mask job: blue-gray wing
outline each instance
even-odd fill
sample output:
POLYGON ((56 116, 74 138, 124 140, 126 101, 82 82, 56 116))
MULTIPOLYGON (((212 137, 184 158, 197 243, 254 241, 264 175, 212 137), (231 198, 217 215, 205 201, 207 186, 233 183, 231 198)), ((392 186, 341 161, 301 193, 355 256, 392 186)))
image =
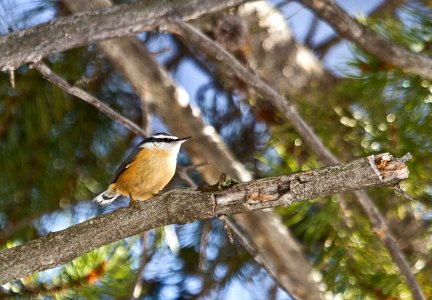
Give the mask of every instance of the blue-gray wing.
POLYGON ((137 155, 142 149, 143 148, 137 147, 135 149, 131 151, 131 152, 121 164, 117 169, 114 175, 111 183, 115 183, 120 175, 125 171, 128 167, 135 159, 137 155))

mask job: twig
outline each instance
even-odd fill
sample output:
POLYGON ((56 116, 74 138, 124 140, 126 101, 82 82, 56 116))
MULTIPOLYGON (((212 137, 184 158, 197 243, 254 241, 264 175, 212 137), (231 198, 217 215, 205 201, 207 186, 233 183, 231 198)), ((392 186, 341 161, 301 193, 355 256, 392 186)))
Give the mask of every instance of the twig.
MULTIPOLYGON (((229 53, 207 37, 194 27, 182 21, 177 21, 164 27, 167 30, 179 35, 193 45, 212 57, 230 73, 248 84, 275 106, 290 122, 296 130, 318 157, 323 164, 334 164, 339 161, 320 140, 312 129, 297 112, 289 100, 279 94, 270 86, 259 77, 246 68, 229 53)), ((405 278, 416 300, 417 299, 425 299, 421 290, 414 276, 404 255, 398 246, 395 239, 392 234, 387 228, 386 221, 372 201, 364 191, 356 191, 357 202, 361 205, 379 238, 381 239, 393 258, 396 264, 405 278)))
POLYGON ((321 18, 327 22, 342 36, 353 42, 366 51, 372 54, 382 61, 411 73, 415 74, 428 79, 432 79, 432 58, 428 57, 424 55, 412 52, 402 46, 396 44, 356 21, 337 5, 334 0, 322 0, 318 1, 312 0, 296 0, 309 8, 321 18))
POLYGON ((206 251, 209 240, 208 236, 211 231, 211 225, 210 220, 203 220, 202 223, 203 224, 200 241, 199 248, 199 268, 200 270, 204 270, 206 257, 206 251))
POLYGON ((188 186, 192 188, 197 189, 198 187, 197 185, 189 175, 187 172, 186 168, 182 167, 180 167, 176 169, 181 179, 185 181, 188 185, 188 186))
POLYGON ((312 48, 312 41, 319 26, 319 19, 315 17, 313 17, 307 33, 304 39, 304 43, 307 47, 312 48))
POLYGON ((414 197, 410 195, 404 190, 402 188, 399 183, 397 185, 393 187, 395 193, 402 197, 414 202, 418 202, 418 200, 414 198, 414 197))
POLYGON ((150 136, 152 131, 151 117, 150 112, 148 105, 148 103, 144 101, 140 101, 141 105, 141 126, 146 136, 150 136))
MULTIPOLYGON (((223 223, 223 227, 225 231, 227 234, 228 239, 231 244, 235 243, 234 242, 232 233, 228 224, 228 219, 226 215, 222 215, 218 217, 221 222, 223 223)), ((256 252, 256 247, 255 250, 256 252)))
POLYGON ((147 243, 148 231, 147 231, 143 233, 142 234, 141 238, 142 246, 142 250, 140 259, 140 263, 137 272, 136 279, 134 283, 132 291, 131 300, 139 299, 142 289, 142 282, 143 284, 142 274, 146 266, 149 259, 149 255, 147 252, 147 243))
POLYGON ((121 124, 130 130, 134 133, 139 136, 146 136, 146 132, 137 125, 128 119, 116 112, 108 106, 95 97, 86 92, 80 88, 71 86, 68 82, 52 71, 47 65, 40 61, 36 63, 32 64, 33 68, 39 71, 47 80, 56 85, 68 93, 90 104, 96 108, 100 111, 108 116, 113 120, 121 124))
POLYGON ((9 68, 8 71, 9 71, 9 75, 10 83, 12 88, 15 89, 15 72, 13 68, 9 68))

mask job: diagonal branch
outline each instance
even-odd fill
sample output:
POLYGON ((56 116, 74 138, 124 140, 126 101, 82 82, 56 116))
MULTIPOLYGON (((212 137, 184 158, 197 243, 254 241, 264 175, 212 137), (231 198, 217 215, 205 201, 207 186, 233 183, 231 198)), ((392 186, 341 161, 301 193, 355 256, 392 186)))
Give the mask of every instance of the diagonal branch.
MULTIPOLYGON (((381 3, 370 12, 369 17, 386 17, 390 15, 396 15, 395 13, 397 8, 404 4, 408 0, 385 0, 381 3)), ((328 51, 331 48, 340 42, 343 39, 339 36, 335 35, 332 35, 326 39, 312 49, 316 52, 319 57, 323 57, 328 51)))
POLYGON ((10 34, 0 38, 0 67, 4 70, 13 70, 25 63, 38 61, 50 54, 62 52, 62 51, 95 42, 155 29, 163 22, 172 17, 189 20, 204 14, 213 12, 243 3, 246 0, 226 0, 222 1, 200 0, 166 1, 153 0, 151 1, 140 1, 130 4, 124 4, 65 17, 59 18, 48 23, 10 34))
POLYGON ((380 155, 361 158, 350 162, 314 170, 276 177, 260 179, 245 183, 236 184, 227 189, 220 189, 221 183, 207 188, 206 192, 188 189, 172 191, 139 203, 137 208, 128 207, 117 210, 113 213, 105 214, 38 239, 0 252, 0 285, 29 274, 58 266, 100 246, 114 242, 150 229, 170 224, 184 224, 203 219, 224 215, 229 215, 279 206, 284 207, 295 203, 342 192, 374 187, 391 186, 408 177, 408 170, 405 164, 386 153, 380 155), (376 172, 384 159, 386 162, 380 172, 376 172))
POLYGON ((100 111, 108 116, 115 121, 121 124, 130 130, 134 133, 139 136, 146 136, 145 131, 133 122, 119 114, 107 105, 95 97, 91 95, 83 90, 77 87, 71 86, 68 82, 58 75, 51 70, 47 65, 40 61, 31 65, 42 74, 48 81, 64 90, 68 93, 88 103, 96 108, 100 111))
MULTIPOLYGON (((289 121, 308 145, 318 156, 322 163, 327 164, 333 164, 339 161, 320 140, 313 130, 296 111, 294 106, 285 98, 276 92, 273 88, 252 72, 246 68, 230 54, 191 25, 178 21, 165 27, 167 30, 177 34, 184 38, 192 45, 200 49, 205 53, 218 61, 218 65, 223 67, 228 73, 233 75, 245 82, 263 96, 284 114, 285 118, 289 121)), ((355 191, 357 201, 362 207, 372 225, 373 229, 388 250, 391 256, 405 278, 412 293, 415 299, 425 299, 423 292, 417 282, 403 253, 399 248, 395 239, 387 226, 386 221, 372 201, 364 191, 355 191)))
POLYGON ((233 75, 246 83, 253 88, 263 96, 289 120, 295 129, 306 142, 314 153, 318 156, 320 160, 327 164, 333 164, 338 162, 337 158, 330 152, 313 131, 313 130, 297 112, 294 105, 288 102, 286 98, 281 95, 257 75, 245 67, 229 53, 194 27, 181 21, 178 21, 161 27, 170 32, 177 34, 186 40, 191 45, 217 60, 219 65, 223 67, 225 71, 233 75))
POLYGON ((350 40, 363 49, 372 54, 384 62, 386 62, 405 71, 421 76, 425 78, 432 79, 432 58, 412 52, 402 46, 395 44, 390 40, 378 34, 372 30, 354 20, 332 0, 296 0, 309 8, 321 18, 327 22, 342 36, 350 40))

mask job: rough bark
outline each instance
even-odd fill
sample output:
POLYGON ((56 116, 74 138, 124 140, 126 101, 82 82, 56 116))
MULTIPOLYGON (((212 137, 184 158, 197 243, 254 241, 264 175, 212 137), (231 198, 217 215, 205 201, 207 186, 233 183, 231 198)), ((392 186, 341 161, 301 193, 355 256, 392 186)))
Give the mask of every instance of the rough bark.
POLYGON ((187 20, 195 18, 203 14, 209 13, 240 4, 245 0, 226 0, 222 1, 202 0, 187 0, 167 1, 153 0, 151 1, 140 1, 130 4, 124 4, 56 19, 48 23, 10 34, 0 38, 0 68, 7 70, 16 68, 25 63, 38 61, 50 54, 62 52, 62 51, 95 42, 155 29, 163 22, 170 18, 187 20))
MULTIPOLYGON (((248 181, 253 177, 245 168, 231 153, 213 127, 203 121, 198 108, 191 106, 186 95, 177 88, 167 74, 148 52, 143 44, 135 38, 122 38, 99 43, 100 47, 118 69, 130 82, 143 102, 151 109, 164 119, 169 128, 178 135, 192 135, 195 142, 184 145, 194 164, 209 162, 205 168, 200 168, 201 174, 208 183, 214 183, 223 172, 240 181, 248 181)), ((248 232, 262 232, 263 236, 256 233, 249 236, 263 258, 261 262, 267 270, 274 269, 269 274, 275 274, 274 279, 278 281, 279 285, 294 296, 305 299, 318 299, 320 295, 316 286, 307 276, 302 279, 303 289, 290 285, 292 281, 284 279, 291 277, 299 278, 302 273, 296 270, 301 267, 308 274, 312 268, 302 257, 294 257, 290 255, 297 252, 288 250, 299 248, 286 234, 278 216, 273 213, 266 213, 267 224, 260 223, 256 220, 254 215, 243 215, 241 219, 235 216, 235 221, 248 232), (305 294, 293 294, 297 290, 304 290, 305 294), (285 263, 289 260, 298 262, 292 265, 285 263), (273 236, 271 243, 265 238, 273 236), (280 251, 284 248, 288 251, 280 251)), ((81 1, 63 0, 71 11, 76 11, 98 7, 105 7, 111 4, 106 0, 91 1, 81 1)))
POLYGON ((403 47, 396 44, 356 21, 337 5, 334 0, 296 0, 309 8, 322 19, 329 23, 340 35, 355 43, 358 46, 377 57, 384 62, 408 72, 421 76, 428 79, 432 79, 432 58, 419 54, 414 53, 403 47))
POLYGON ((303 201, 342 192, 374 187, 395 185, 409 176, 407 166, 390 155, 386 153, 381 155, 367 157, 332 166, 283 176, 260 179, 245 183, 239 183, 225 189, 221 187, 224 182, 201 191, 187 189, 181 190, 174 190, 138 204, 137 208, 127 207, 89 220, 24 244, 0 252, 0 284, 4 284, 12 280, 65 263, 93 249, 139 233, 149 229, 171 224, 183 224, 202 219, 223 215, 229 215, 278 206, 288 206, 296 202, 303 201))

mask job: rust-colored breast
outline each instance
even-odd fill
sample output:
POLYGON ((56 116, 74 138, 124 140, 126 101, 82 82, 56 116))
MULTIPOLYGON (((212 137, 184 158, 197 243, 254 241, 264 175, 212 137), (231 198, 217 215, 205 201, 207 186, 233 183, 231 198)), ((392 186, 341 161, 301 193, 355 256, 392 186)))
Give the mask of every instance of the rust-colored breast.
POLYGON ((134 160, 130 164, 125 171, 120 174, 115 183, 115 186, 118 193, 132 198, 136 200, 145 200, 151 198, 167 185, 174 175, 176 166, 176 157, 171 155, 166 150, 152 150, 144 149, 139 152, 134 160))

